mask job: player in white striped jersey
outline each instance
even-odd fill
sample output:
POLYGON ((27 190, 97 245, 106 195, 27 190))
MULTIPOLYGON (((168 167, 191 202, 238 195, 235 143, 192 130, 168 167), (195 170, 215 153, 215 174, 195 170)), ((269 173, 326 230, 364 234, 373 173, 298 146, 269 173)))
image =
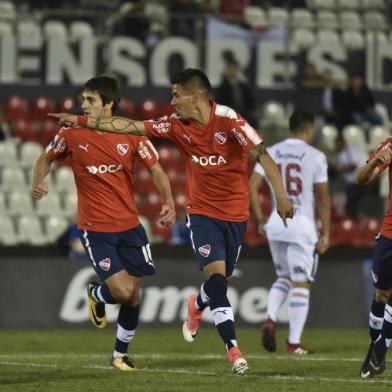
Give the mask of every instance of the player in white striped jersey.
POLYGON ((258 231, 262 234, 266 234, 275 268, 277 277, 269 292, 267 310, 267 318, 262 327, 262 344, 267 350, 272 352, 276 350, 276 343, 275 336, 277 312, 289 296, 288 310, 289 330, 286 351, 292 354, 306 354, 310 351, 301 344, 301 337, 308 314, 310 289, 317 269, 318 255, 324 253, 329 248, 330 218, 330 199, 328 187, 327 163, 325 154, 308 144, 313 137, 314 125, 313 117, 309 113, 303 112, 294 112, 289 121, 290 137, 268 148, 268 152, 275 161, 280 169, 287 193, 294 207, 294 219, 288 223, 288 228, 284 227, 274 208, 266 224, 259 201, 258 192, 259 188, 262 183, 265 173, 261 166, 257 164, 250 180, 250 190, 251 204, 258 221, 258 231), (321 225, 320 233, 316 230, 315 205, 321 225))

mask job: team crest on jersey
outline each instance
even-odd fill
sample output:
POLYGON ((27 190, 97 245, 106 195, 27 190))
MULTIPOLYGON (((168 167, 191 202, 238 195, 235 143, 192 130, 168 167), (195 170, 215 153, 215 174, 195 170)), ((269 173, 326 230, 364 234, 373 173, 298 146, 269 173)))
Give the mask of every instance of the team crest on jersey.
POLYGON ((211 246, 208 244, 207 244, 200 246, 198 249, 199 252, 202 257, 208 257, 211 251, 211 246))
POLYGON ((57 153, 61 153, 65 151, 66 147, 65 139, 63 136, 58 142, 55 148, 54 147, 54 152, 57 153))
POLYGON ((117 144, 117 150, 121 156, 122 156, 126 155, 129 149, 129 145, 127 144, 117 144))
POLYGON ((216 132, 214 136, 215 136, 216 141, 221 145, 225 144, 227 140, 227 134, 224 132, 216 132))
POLYGON ((111 261, 110 258, 106 258, 104 259, 99 262, 99 266, 103 271, 107 271, 109 270, 111 265, 111 261))

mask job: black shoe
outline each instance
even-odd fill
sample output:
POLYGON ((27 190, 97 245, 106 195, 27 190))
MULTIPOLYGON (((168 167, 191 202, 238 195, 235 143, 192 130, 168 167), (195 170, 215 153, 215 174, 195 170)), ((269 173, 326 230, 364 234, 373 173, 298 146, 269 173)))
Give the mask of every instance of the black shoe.
POLYGON ((105 309, 105 304, 96 301, 92 295, 92 290, 100 285, 96 282, 91 282, 87 288, 88 299, 89 315, 90 320, 96 327, 101 329, 106 327, 107 323, 107 319, 105 309))
POLYGON ((371 343, 368 353, 361 370, 361 375, 360 373, 361 378, 370 378, 380 374, 384 372, 386 368, 386 363, 385 359, 386 355, 386 351, 379 352, 374 350, 374 345, 375 344, 371 343))

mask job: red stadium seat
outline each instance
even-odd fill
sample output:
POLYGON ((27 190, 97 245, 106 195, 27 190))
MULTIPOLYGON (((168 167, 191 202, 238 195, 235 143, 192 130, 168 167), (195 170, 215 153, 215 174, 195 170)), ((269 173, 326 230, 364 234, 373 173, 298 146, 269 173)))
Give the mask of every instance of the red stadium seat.
POLYGON ((381 227, 381 223, 379 220, 372 218, 368 219, 366 219, 363 224, 361 239, 361 242, 362 246, 371 247, 373 247, 375 243, 375 238, 379 232, 381 227))
POLYGON ((254 217, 252 215, 248 222, 247 229, 247 231, 245 235, 245 242, 248 246, 252 247, 265 245, 267 244, 267 240, 266 236, 264 236, 260 235, 257 231, 257 223, 254 217))
POLYGON ((37 120, 45 120, 47 117, 47 113, 53 112, 51 113, 53 113, 57 111, 56 107, 56 103, 54 99, 48 97, 40 96, 32 101, 32 119, 37 120))
POLYGON ((181 168, 181 156, 178 149, 176 147, 168 145, 165 145, 158 147, 159 161, 159 162, 166 171, 170 168, 179 168, 179 170, 183 171, 183 165, 181 168))
POLYGON ((164 115, 165 114, 161 112, 161 109, 159 103, 149 99, 144 101, 140 103, 138 110, 142 120, 145 120, 158 118, 164 115))
POLYGON ((20 119, 12 123, 11 128, 11 132, 12 136, 17 137, 23 140, 24 141, 35 141, 36 139, 36 132, 35 132, 33 127, 31 121, 30 121, 26 119, 20 119))
POLYGON ((147 195, 146 196, 144 203, 145 204, 141 207, 140 212, 143 216, 147 217, 152 223, 156 221, 159 217, 160 212, 162 207, 162 202, 161 197, 156 193, 152 192, 147 195))
POLYGON ((333 225, 331 232, 331 246, 340 245, 350 245, 356 247, 361 247, 361 233, 359 225, 356 221, 347 218, 333 225))
POLYGON ((137 109, 136 104, 132 101, 125 99, 121 99, 121 100, 118 106, 118 115, 133 119, 137 118, 137 109))
POLYGON ((65 97, 60 101, 58 111, 61 112, 73 112, 75 108, 75 102, 73 98, 71 97, 65 97))
POLYGON ((38 142, 44 146, 47 146, 50 142, 53 139, 60 129, 60 128, 57 121, 53 119, 49 118, 47 118, 43 121, 38 123, 40 126, 40 131, 38 134, 38 142))
POLYGON ((26 98, 18 96, 12 96, 4 102, 4 116, 5 120, 10 122, 15 121, 22 119, 26 120, 30 118, 30 110, 28 101, 26 98))

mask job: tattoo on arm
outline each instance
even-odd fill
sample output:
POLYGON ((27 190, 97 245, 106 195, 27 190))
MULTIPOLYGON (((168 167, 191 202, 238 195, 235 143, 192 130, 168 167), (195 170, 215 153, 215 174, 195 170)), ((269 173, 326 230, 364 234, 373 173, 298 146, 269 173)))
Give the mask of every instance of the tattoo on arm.
POLYGON ((264 153, 265 155, 266 149, 264 143, 260 143, 254 148, 254 152, 253 156, 256 161, 256 162, 260 163, 261 161, 261 157, 264 153))
POLYGON ((95 120, 94 129, 108 132, 119 133, 129 133, 141 136, 146 134, 140 130, 136 125, 136 121, 129 119, 121 117, 112 117, 110 118, 96 118, 95 120))

